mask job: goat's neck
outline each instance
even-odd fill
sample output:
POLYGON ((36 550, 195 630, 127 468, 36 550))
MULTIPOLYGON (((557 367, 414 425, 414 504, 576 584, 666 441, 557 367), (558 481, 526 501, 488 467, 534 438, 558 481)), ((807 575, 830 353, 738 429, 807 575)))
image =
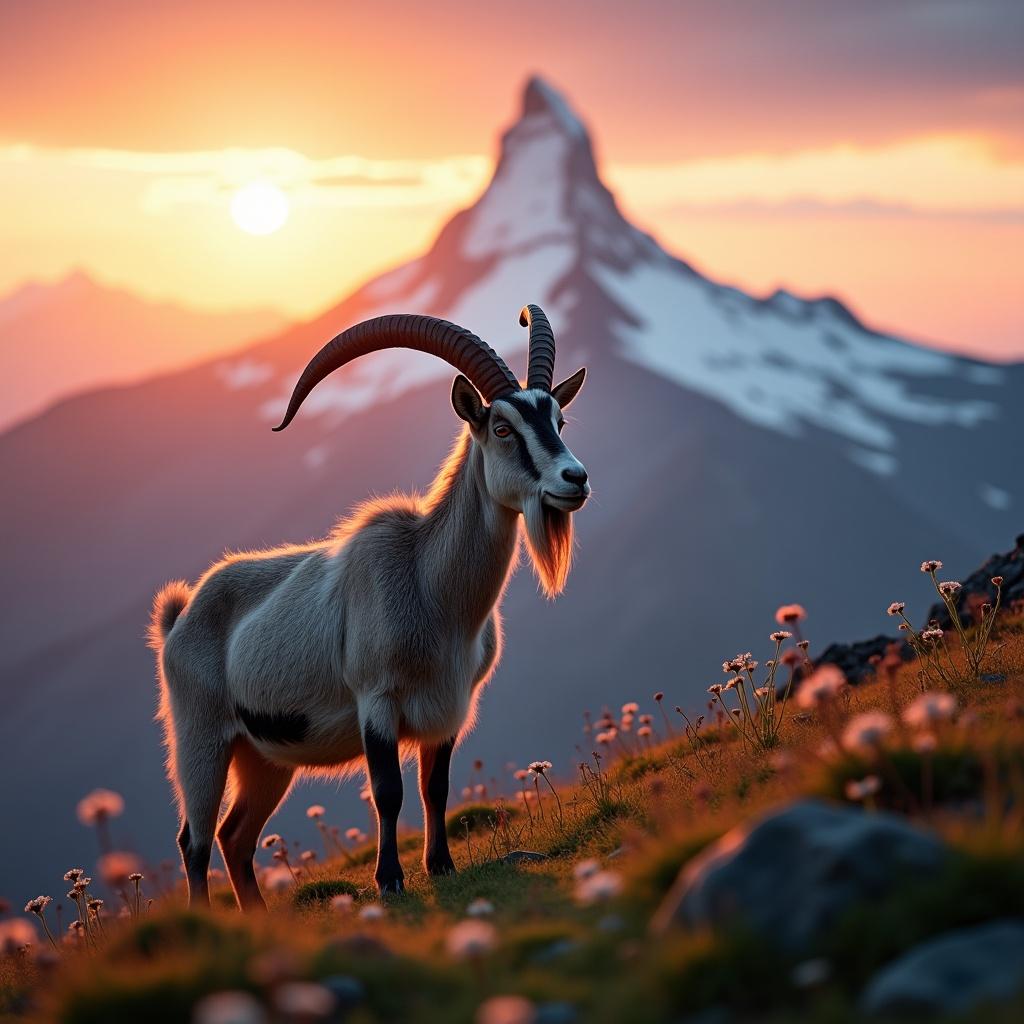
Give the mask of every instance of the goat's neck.
POLYGON ((423 566, 427 585, 444 614, 460 618, 470 630, 480 628, 502 594, 516 550, 518 535, 518 514, 494 501, 486 489, 482 451, 466 429, 462 434, 428 494, 424 526, 423 566))

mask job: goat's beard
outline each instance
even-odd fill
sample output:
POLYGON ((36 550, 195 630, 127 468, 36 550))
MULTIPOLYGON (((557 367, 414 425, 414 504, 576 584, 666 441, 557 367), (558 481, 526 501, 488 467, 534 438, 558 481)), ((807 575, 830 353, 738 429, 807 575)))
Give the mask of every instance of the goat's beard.
POLYGON ((543 591, 550 598, 557 596, 564 588, 571 566, 574 542, 572 513, 550 507, 539 499, 529 502, 524 512, 526 542, 533 566, 543 591))

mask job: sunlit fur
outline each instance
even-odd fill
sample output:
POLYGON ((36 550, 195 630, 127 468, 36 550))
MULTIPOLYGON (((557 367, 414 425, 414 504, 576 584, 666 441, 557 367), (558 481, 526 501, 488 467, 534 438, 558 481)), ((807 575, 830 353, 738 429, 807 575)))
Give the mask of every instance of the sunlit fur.
POLYGON ((216 831, 237 898, 244 907, 263 905, 251 862, 261 830, 300 771, 343 773, 363 764, 365 730, 399 743, 406 752, 464 735, 474 723, 478 694, 500 658, 502 636, 499 606, 520 545, 520 513, 524 514, 529 551, 545 592, 552 596, 564 587, 572 550, 572 514, 541 506, 541 493, 558 488, 564 466, 580 466, 568 449, 548 437, 548 453, 533 452, 543 466, 538 480, 522 469, 522 450, 493 435, 491 414, 471 389, 473 423, 464 429, 425 497, 397 495, 364 503, 322 542, 228 555, 191 587, 177 581, 157 594, 149 634, 157 655, 169 774, 179 802, 183 826, 180 841, 192 898, 207 898, 206 870, 216 831), (228 812, 217 826, 225 788, 229 797, 228 812))
POLYGON ((574 540, 573 521, 571 513, 552 508, 538 500, 529 502, 524 509, 525 537, 533 566, 544 593, 550 598, 557 596, 564 588, 571 568, 574 540))

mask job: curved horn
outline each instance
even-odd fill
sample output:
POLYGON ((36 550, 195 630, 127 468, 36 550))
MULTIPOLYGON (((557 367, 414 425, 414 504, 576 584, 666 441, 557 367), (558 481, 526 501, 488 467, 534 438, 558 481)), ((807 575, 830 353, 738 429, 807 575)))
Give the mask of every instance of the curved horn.
POLYGON ((360 323, 339 334, 329 342, 310 360, 295 386, 282 422, 274 430, 281 431, 289 424, 312 389, 330 373, 358 357, 387 348, 407 348, 438 356, 466 375, 488 402, 520 389, 518 380, 497 353, 473 333, 445 320, 423 315, 396 314, 377 317, 360 323))
POLYGON ((549 391, 552 385, 555 361, 555 344, 553 332, 547 317, 541 308, 534 303, 524 307, 520 314, 520 325, 529 327, 529 347, 527 389, 536 388, 549 391))

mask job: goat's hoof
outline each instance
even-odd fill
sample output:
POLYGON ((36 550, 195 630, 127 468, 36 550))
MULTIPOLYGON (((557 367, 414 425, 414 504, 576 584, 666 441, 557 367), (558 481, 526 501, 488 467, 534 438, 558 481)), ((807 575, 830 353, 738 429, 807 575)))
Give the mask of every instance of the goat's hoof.
POLYGON ((404 877, 402 876, 376 878, 376 882, 380 896, 401 894, 405 893, 404 877))
POLYGON ((447 851, 442 855, 432 856, 425 861, 425 867, 428 874, 433 877, 449 876, 458 873, 455 865, 449 853, 447 851))

